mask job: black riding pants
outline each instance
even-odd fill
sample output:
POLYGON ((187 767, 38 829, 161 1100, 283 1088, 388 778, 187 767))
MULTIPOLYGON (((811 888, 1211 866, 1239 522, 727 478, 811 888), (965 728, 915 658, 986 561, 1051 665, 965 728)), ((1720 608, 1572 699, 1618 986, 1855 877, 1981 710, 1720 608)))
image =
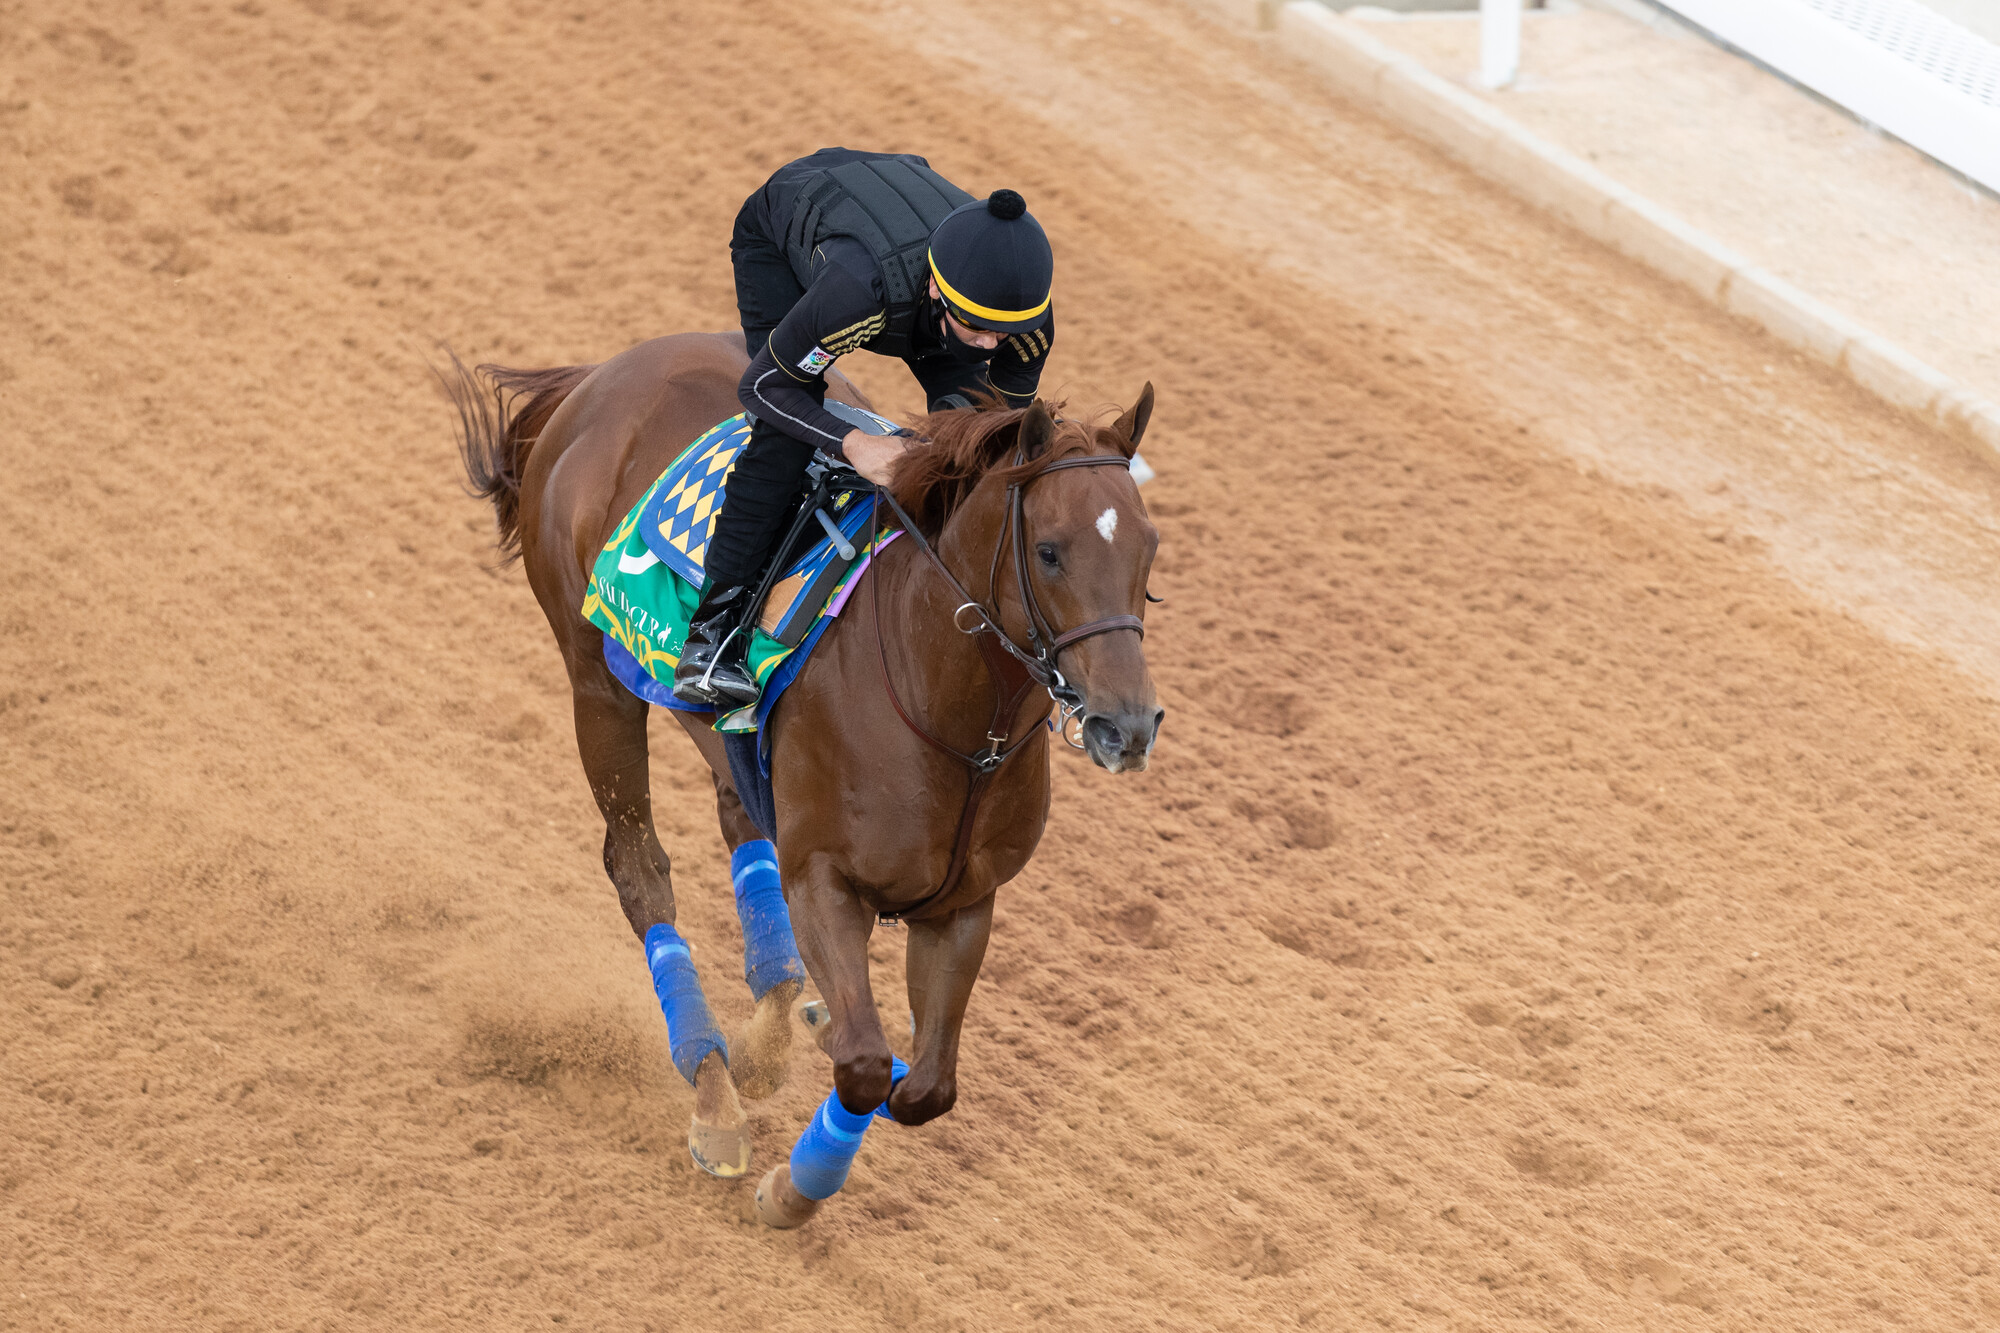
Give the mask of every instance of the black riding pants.
MULTIPOLYGON (((800 501, 805 470, 815 452, 813 446, 796 440, 759 418, 726 481, 724 504, 703 561, 712 588, 755 584, 800 501)), ((745 202, 736 219, 730 246, 740 318, 747 351, 752 357, 763 348, 774 328, 805 294, 781 249, 770 239, 762 190, 745 202)))
MULTIPOLYGON (((726 481, 724 504, 703 561, 712 588, 755 584, 803 498, 805 472, 815 449, 759 418, 726 481)), ((773 330, 805 293, 780 246, 771 239, 774 231, 761 190, 746 201, 735 222, 730 246, 740 318, 749 355, 763 349, 773 330)), ((987 389, 985 364, 964 365, 942 354, 905 359, 935 411, 949 394, 971 395, 987 389)), ((824 399, 824 382, 809 391, 824 399)))

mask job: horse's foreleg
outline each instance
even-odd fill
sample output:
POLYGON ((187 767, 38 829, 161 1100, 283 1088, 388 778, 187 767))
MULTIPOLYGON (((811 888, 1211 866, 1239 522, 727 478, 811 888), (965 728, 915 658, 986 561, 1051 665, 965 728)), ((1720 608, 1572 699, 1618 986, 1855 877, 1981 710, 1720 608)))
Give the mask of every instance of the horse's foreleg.
POLYGON ((673 1063, 697 1093, 689 1143, 692 1157, 703 1169, 720 1176, 738 1176, 748 1168, 749 1150, 744 1114, 728 1072, 728 1049, 702 992, 687 943, 676 931, 670 860, 658 840, 651 812, 646 730, 648 704, 629 693, 599 665, 572 677, 575 724, 580 754, 593 793, 605 821, 604 863, 631 927, 640 938, 667 1024, 673 1063))
POLYGON ((834 1082, 841 1104, 851 1113, 864 1116, 882 1103, 890 1088, 892 1058, 873 997, 868 970, 868 943, 876 913, 857 896, 844 877, 822 858, 812 861, 803 877, 793 883, 792 919, 801 953, 829 1008, 832 1035, 824 1046, 834 1065, 834 1082))
POLYGON ((829 1008, 831 1037, 822 1044, 834 1063, 835 1091, 818 1110, 788 1161, 770 1170, 754 1196, 757 1215, 768 1225, 785 1229, 801 1225, 815 1213, 821 1200, 840 1188, 873 1113, 890 1091, 893 1061, 873 998, 868 972, 867 946, 876 915, 854 892, 850 884, 822 858, 816 858, 793 884, 791 902, 799 949, 829 1008))
POLYGON ((956 1072, 962 1023, 990 935, 995 898, 990 895, 982 901, 936 919, 909 921, 906 970, 909 1001, 916 1021, 915 1048, 909 1074, 898 1081, 889 1099, 889 1111, 901 1124, 921 1124, 949 1112, 956 1099, 956 1072))

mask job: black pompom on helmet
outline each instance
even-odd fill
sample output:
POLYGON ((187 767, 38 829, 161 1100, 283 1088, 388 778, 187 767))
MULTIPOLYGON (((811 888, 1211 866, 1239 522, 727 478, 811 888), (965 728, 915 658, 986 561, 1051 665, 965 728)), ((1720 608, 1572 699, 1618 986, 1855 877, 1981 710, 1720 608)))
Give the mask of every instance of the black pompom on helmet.
POLYGON ((945 305, 961 323, 1010 334, 1039 328, 1047 319, 1052 287, 1053 254, 1041 225, 1028 213, 1021 194, 1001 188, 987 198, 960 205, 937 225, 930 240, 929 266, 945 305))

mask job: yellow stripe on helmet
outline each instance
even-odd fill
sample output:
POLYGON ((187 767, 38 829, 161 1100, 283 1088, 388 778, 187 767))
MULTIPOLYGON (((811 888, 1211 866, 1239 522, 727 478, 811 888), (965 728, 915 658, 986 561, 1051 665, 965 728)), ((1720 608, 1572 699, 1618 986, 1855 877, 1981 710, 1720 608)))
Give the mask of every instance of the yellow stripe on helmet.
POLYGON ((934 255, 927 253, 929 268, 944 297, 956 307, 977 318, 1005 323, 1012 323, 1033 319, 1046 311, 1051 302, 1051 295, 1046 295, 1039 304, 1029 309, 1018 311, 1005 311, 983 306, 969 300, 956 291, 939 272, 934 255))

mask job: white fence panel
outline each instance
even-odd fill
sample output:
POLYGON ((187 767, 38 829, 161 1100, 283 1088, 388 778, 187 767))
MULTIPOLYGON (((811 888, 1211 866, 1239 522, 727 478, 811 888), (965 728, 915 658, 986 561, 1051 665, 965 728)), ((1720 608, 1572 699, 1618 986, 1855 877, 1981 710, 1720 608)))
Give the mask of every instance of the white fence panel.
POLYGON ((1667 7, 1857 115, 1991 189, 2000 191, 2000 47, 1913 0, 1664 0, 1667 7))

